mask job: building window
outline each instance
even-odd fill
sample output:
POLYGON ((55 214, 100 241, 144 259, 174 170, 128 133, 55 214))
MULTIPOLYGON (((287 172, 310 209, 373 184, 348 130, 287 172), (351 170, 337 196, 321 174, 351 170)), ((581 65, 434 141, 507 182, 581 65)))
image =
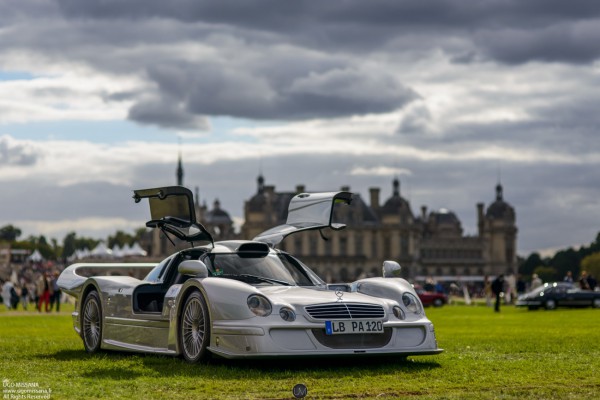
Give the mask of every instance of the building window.
POLYGON ((349 280, 349 275, 348 271, 346 267, 342 267, 340 271, 340 280, 343 282, 345 282, 349 280))
POLYGON ((377 238, 375 232, 373 232, 371 236, 371 249, 372 257, 374 258, 378 257, 377 244, 377 238))
POLYGON ((318 254, 317 238, 315 235, 311 235, 309 239, 310 255, 315 256, 318 254))
POLYGON ((331 256, 332 254, 332 240, 330 239, 328 240, 326 240, 324 244, 325 250, 325 255, 327 256, 331 256))
POLYGON ((408 235, 404 234, 401 236, 400 243, 401 255, 404 256, 408 255, 409 253, 409 240, 408 235))
POLYGON ((347 238, 345 237, 340 237, 339 240, 339 254, 342 256, 346 256, 347 254, 347 238))
POLYGON ((354 239, 355 255, 358 256, 362 256, 364 255, 363 250, 363 238, 362 234, 355 234, 354 239))
POLYGON ((384 239, 384 250, 383 248, 385 258, 390 258, 391 256, 391 238, 388 236, 387 235, 384 239))
POLYGON ((299 255, 303 254, 302 243, 302 238, 301 236, 297 236, 294 241, 294 249, 295 253, 299 255))

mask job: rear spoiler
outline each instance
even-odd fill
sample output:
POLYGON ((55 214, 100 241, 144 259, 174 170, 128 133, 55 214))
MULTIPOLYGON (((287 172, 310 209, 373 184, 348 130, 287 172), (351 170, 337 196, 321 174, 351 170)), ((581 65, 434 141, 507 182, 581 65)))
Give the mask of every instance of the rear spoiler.
POLYGON ((343 191, 341 192, 305 193, 299 194, 293 197, 288 207, 288 216, 285 224, 270 229, 257 235, 253 240, 265 243, 272 247, 278 244, 288 235, 303 231, 330 228, 334 230, 340 230, 346 227, 346 225, 332 222, 334 204, 339 203, 350 204, 352 200, 352 193, 343 191))
POLYGON ((78 295, 84 282, 91 276, 84 274, 84 270, 111 269, 147 269, 149 270, 155 267, 158 263, 77 263, 66 268, 60 275, 57 281, 57 285, 68 294, 78 297, 78 295))

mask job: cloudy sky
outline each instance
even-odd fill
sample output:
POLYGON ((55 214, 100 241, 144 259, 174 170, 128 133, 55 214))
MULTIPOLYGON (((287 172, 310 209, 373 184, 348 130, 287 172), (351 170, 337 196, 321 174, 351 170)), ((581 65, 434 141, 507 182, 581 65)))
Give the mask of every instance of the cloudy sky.
POLYGON ((267 182, 286 192, 303 183, 309 191, 334 190, 345 184, 368 200, 368 187, 382 187, 382 201, 391 195, 393 177, 400 177, 402 195, 410 201, 415 214, 424 203, 430 209, 449 208, 457 213, 467 234, 476 233, 476 202, 492 203, 499 177, 503 185, 505 198, 517 211, 519 253, 590 243, 600 229, 600 141, 598 137, 600 114, 600 3, 588 1, 536 0, 307 1, 95 0, 2 0, 0 10, 0 226, 12 223, 28 234, 43 234, 61 239, 69 231, 102 238, 120 228, 131 232, 144 224, 149 211, 130 200, 133 189, 175 184, 176 157, 181 149, 185 170, 184 185, 200 188, 201 199, 211 205, 216 198, 239 221, 243 216, 243 201, 256 192, 256 177, 261 170, 267 182))

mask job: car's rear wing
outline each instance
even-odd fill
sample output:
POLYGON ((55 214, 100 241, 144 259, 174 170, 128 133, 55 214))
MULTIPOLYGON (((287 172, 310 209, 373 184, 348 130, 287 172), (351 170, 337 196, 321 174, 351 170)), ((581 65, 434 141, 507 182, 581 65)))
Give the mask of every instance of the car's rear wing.
POLYGON ((103 275, 100 271, 104 269, 107 273, 117 271, 123 272, 123 276, 133 269, 145 269, 149 271, 157 265, 156 263, 77 263, 66 268, 60 275, 58 279, 57 284, 61 289, 72 296, 79 297, 79 293, 84 282, 91 276, 99 276, 103 275))
POLYGON ((350 204, 352 199, 352 193, 343 191, 342 192, 305 193, 299 194, 292 198, 288 207, 288 213, 286 223, 282 225, 272 228, 256 236, 253 240, 266 243, 270 246, 274 246, 281 242, 288 235, 302 231, 329 228, 336 230, 340 230, 346 227, 346 224, 332 223, 334 204, 339 203, 350 204))

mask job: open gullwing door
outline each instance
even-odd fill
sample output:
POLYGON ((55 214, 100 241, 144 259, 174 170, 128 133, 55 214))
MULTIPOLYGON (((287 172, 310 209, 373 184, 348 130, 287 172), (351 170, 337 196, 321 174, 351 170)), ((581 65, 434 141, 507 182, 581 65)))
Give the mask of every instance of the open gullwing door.
POLYGON ((291 234, 302 231, 329 228, 336 230, 340 230, 346 227, 346 225, 332 222, 334 204, 339 203, 350 204, 352 199, 352 193, 343 191, 341 192, 303 193, 293 197, 288 207, 288 213, 286 223, 270 229, 256 236, 253 240, 266 243, 271 246, 274 246, 281 242, 285 237, 291 234))
POLYGON ((165 187, 146 189, 134 190, 134 199, 137 204, 140 200, 148 197, 151 215, 151 220, 146 223, 146 226, 152 228, 158 228, 173 235, 179 239, 189 242, 204 242, 208 241, 214 245, 214 241, 211 235, 201 224, 196 221, 195 209, 192 192, 188 189, 182 186, 171 186, 165 187))

